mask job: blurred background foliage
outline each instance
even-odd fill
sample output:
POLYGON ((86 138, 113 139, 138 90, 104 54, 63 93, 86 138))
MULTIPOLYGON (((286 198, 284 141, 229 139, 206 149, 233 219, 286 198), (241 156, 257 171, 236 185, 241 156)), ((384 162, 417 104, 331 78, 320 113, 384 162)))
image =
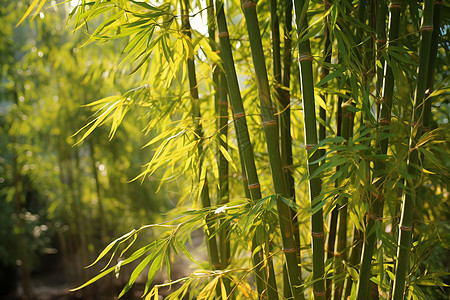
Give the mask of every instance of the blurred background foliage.
POLYGON ((117 64, 122 46, 121 42, 89 46, 79 49, 85 34, 80 31, 73 33, 70 26, 65 28, 69 10, 69 4, 54 5, 44 10, 31 22, 14 27, 29 5, 26 1, 1 1, 0 6, 0 210, 0 230, 1 234, 0 251, 0 291, 4 297, 11 289, 11 282, 20 279, 25 296, 33 293, 29 274, 50 269, 55 265, 62 267, 66 273, 68 283, 73 286, 82 282, 92 275, 82 267, 89 264, 107 242, 119 234, 152 221, 161 220, 161 213, 174 205, 175 199, 162 194, 155 195, 158 184, 150 180, 128 182, 141 172, 142 165, 148 161, 152 154, 151 149, 140 149, 147 139, 142 133, 146 121, 144 112, 131 109, 132 118, 127 118, 117 131, 114 139, 110 141, 106 130, 102 128, 95 131, 83 144, 75 146, 76 138, 72 136, 92 118, 91 112, 81 107, 95 100, 118 93, 135 86, 141 81, 135 76, 124 76, 130 70, 126 68, 118 69, 117 64))

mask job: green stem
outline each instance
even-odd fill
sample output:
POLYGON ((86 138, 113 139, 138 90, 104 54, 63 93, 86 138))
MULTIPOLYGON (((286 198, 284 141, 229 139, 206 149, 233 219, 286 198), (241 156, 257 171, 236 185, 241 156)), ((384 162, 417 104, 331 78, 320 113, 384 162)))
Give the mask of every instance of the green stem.
MULTIPOLYGON (((203 167, 202 160, 203 146, 202 142, 203 134, 202 126, 200 123, 201 116, 196 77, 195 66, 193 57, 189 57, 187 60, 187 65, 190 91, 190 95, 192 100, 192 114, 194 125, 194 131, 199 141, 197 151, 200 159, 199 168, 199 175, 203 167)), ((207 242, 208 253, 211 265, 215 269, 220 268, 220 263, 216 237, 212 235, 215 230, 213 218, 210 214, 207 214, 205 222, 205 231, 207 242)), ((191 30, 188 13, 189 9, 189 0, 182 0, 181 3, 182 25, 183 33, 191 40, 191 30)), ((207 179, 207 175, 205 173, 205 178, 201 187, 201 194, 200 194, 202 205, 205 209, 211 206, 209 195, 209 191, 207 179)))
MULTIPOLYGON (((315 203, 315 198, 321 193, 321 179, 318 177, 310 178, 318 167, 318 163, 312 163, 318 160, 320 155, 318 151, 312 152, 312 148, 318 143, 314 93, 314 87, 312 67, 313 58, 311 54, 309 38, 297 44, 298 50, 300 69, 300 77, 303 108, 303 115, 305 127, 305 144, 308 156, 308 162, 309 188, 310 190, 309 194, 312 212, 311 220, 312 251, 313 255, 313 281, 314 279, 313 290, 315 299, 325 299, 324 264, 324 242, 323 219, 323 212, 322 208, 315 208, 319 203, 315 203)), ((298 0, 294 2, 296 18, 298 38, 300 39, 306 32, 307 26, 306 12, 308 7, 309 1, 298 0)))
MULTIPOLYGON (((369 296, 369 291, 371 272, 371 266, 372 258, 376 244, 376 236, 375 231, 377 224, 382 220, 384 199, 382 192, 383 188, 385 163, 377 160, 374 164, 374 169, 372 182, 374 183, 370 201, 373 205, 369 209, 367 216, 366 227, 364 235, 364 241, 361 259, 359 278, 357 286, 357 299, 367 299, 369 296)), ((394 75, 391 67, 385 61, 385 69, 380 111, 378 121, 380 133, 389 133, 388 127, 391 121, 391 111, 394 87, 394 75)), ((390 4, 389 29, 389 40, 388 47, 395 47, 399 34, 400 15, 402 7, 402 1, 392 0, 390 4)), ((389 138, 383 138, 379 143, 379 154, 387 154, 389 138)), ((384 18, 378 16, 377 20, 383 22, 384 18)), ((380 15, 385 10, 381 9, 379 4, 380 15)), ((381 30, 376 29, 382 34, 381 30)))
MULTIPOLYGON (((412 126, 409 147, 410 150, 407 161, 407 169, 412 178, 415 178, 417 171, 415 166, 418 162, 419 153, 416 144, 422 133, 421 129, 423 114, 423 103, 426 90, 429 67, 431 41, 433 29, 433 0, 425 0, 424 5, 422 19, 420 48, 419 53, 419 61, 417 82, 412 120, 412 126)), ((412 179, 405 179, 402 200, 402 212, 399 229, 399 235, 397 253, 396 270, 393 289, 392 300, 399 300, 404 298, 405 283, 409 265, 409 257, 411 246, 413 223, 413 218, 416 199, 416 195, 414 191, 415 185, 412 179)))

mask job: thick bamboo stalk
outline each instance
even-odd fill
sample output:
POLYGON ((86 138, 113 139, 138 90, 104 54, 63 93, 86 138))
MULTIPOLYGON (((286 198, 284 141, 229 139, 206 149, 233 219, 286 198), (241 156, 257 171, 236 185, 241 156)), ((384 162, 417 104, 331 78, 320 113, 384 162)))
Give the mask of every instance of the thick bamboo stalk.
POLYGON ((414 108, 412 118, 409 152, 407 163, 408 174, 412 175, 412 179, 405 179, 404 184, 406 188, 403 190, 402 201, 402 213, 400 222, 396 266, 392 300, 399 300, 404 298, 405 281, 409 266, 409 256, 411 248, 414 209, 416 200, 416 195, 414 191, 414 180, 417 170, 415 166, 418 161, 419 154, 415 146, 422 133, 423 103, 426 90, 429 67, 431 41, 433 29, 433 0, 425 0, 422 17, 421 36, 419 52, 419 59, 417 83, 415 94, 414 108))
MULTIPOLYGON (((300 69, 300 77, 303 108, 303 114, 305 129, 305 145, 308 156, 308 174, 311 176, 318 167, 318 163, 312 163, 318 159, 320 155, 318 151, 312 152, 312 148, 318 143, 315 108, 314 89, 312 66, 313 59, 311 52, 309 38, 297 44, 298 50, 300 69)), ((321 207, 311 215, 311 229, 313 262, 313 281, 314 279, 313 290, 315 299, 325 299, 324 264, 324 242, 323 219, 323 211, 321 207)), ((307 26, 306 12, 309 1, 297 0, 294 3, 297 27, 297 31, 299 38, 306 32, 307 26)), ((321 179, 317 177, 309 179, 309 195, 312 208, 313 210, 317 204, 313 204, 315 199, 321 193, 321 179)))
POLYGON ((442 16, 442 11, 443 1, 434 1, 433 26, 433 31, 431 40, 431 44, 429 62, 428 69, 427 84, 425 90, 426 95, 424 101, 424 109, 423 120, 422 133, 429 131, 430 127, 431 114, 432 98, 428 96, 431 95, 434 89, 433 87, 435 70, 435 65, 437 53, 438 44, 438 40, 440 32, 440 27, 442 16))
POLYGON ((382 89, 384 68, 382 67, 385 63, 382 54, 386 46, 386 24, 387 7, 384 0, 376 0, 376 38, 375 42, 376 48, 376 61, 379 61, 381 63, 375 65, 376 71, 376 89, 377 111, 377 119, 379 118, 381 101, 382 101, 382 89))
MULTIPOLYGON (((250 140, 244 109, 232 54, 228 30, 226 22, 223 2, 220 0, 216 0, 216 13, 218 29, 218 34, 220 42, 220 54, 223 61, 223 66, 226 76, 227 81, 229 98, 232 109, 238 144, 241 163, 244 166, 245 174, 243 174, 247 180, 251 200, 255 202, 261 199, 261 195, 260 186, 256 169, 252 146, 250 140)), ((278 299, 278 294, 273 292, 277 284, 269 284, 268 292, 266 294, 267 283, 266 272, 263 268, 264 249, 260 248, 252 257, 255 268, 255 277, 259 298, 266 298, 269 293, 274 299, 278 299)), ((257 241, 256 234, 252 241, 252 253, 263 241, 257 241)), ((276 278, 271 278, 268 280, 273 280, 276 278)))
MULTIPOLYGON (((199 141, 197 150, 199 158, 201 159, 203 148, 202 142, 203 132, 200 122, 201 115, 199 101, 195 68, 194 60, 192 56, 187 59, 187 65, 190 93, 192 101, 192 114, 194 125, 194 131, 199 141)), ((216 237, 211 235, 215 230, 214 222, 211 215, 207 215, 205 222, 205 232, 206 236, 209 259, 212 266, 214 269, 220 268, 220 263, 216 237)), ((184 34, 190 39, 191 37, 191 30, 188 13, 189 9, 189 0, 181 0, 182 28, 184 34)), ((207 179, 207 175, 205 175, 205 179, 201 185, 201 194, 200 194, 202 205, 205 209, 211 206, 209 195, 209 191, 207 179)), ((203 167, 202 161, 199 162, 199 175, 203 167)))
POLYGON ((280 154, 277 126, 277 122, 273 114, 273 108, 269 91, 269 86, 267 78, 267 73, 256 11, 256 3, 252 1, 243 0, 241 4, 247 24, 247 30, 249 37, 253 62, 255 70, 260 102, 260 106, 263 126, 265 134, 271 168, 272 178, 277 199, 276 200, 279 220, 283 244, 283 250, 285 255, 293 299, 305 299, 300 287, 301 282, 298 263, 296 253, 296 246, 294 236, 291 211, 289 206, 279 196, 288 197, 288 193, 286 188, 280 154))
MULTIPOLYGON (((371 198, 372 207, 369 207, 369 211, 367 215, 366 228, 364 235, 364 241, 361 258, 359 278, 357 286, 357 298, 363 299, 368 298, 371 273, 371 266, 372 258, 376 244, 376 237, 375 230, 376 222, 382 221, 384 198, 382 194, 384 178, 383 172, 384 170, 384 162, 380 161, 376 161, 374 166, 373 179, 373 191, 370 198, 371 198)), ((394 87, 394 78, 392 69, 385 61, 385 69, 381 102, 381 106, 378 121, 380 132, 390 132, 386 125, 390 125, 391 119, 391 111, 394 87)), ((388 49, 395 46, 399 35, 400 14, 402 9, 402 1, 394 0, 390 2, 389 31, 388 35, 389 39, 388 49)), ((379 143, 379 154, 386 154, 388 147, 388 138, 383 138, 379 143)), ((384 19, 380 15, 377 19, 384 23, 384 19)), ((381 13, 383 9, 379 8, 381 13)))

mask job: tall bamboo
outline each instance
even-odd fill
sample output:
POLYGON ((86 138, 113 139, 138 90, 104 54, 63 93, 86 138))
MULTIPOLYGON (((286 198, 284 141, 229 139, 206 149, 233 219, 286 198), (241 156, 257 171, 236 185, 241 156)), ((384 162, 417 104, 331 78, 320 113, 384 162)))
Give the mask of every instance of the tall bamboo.
MULTIPOLYGON (((318 151, 312 152, 312 148, 318 143, 315 108, 314 89, 312 66, 313 58, 311 54, 309 38, 297 44, 298 50, 300 69, 300 77, 303 108, 303 114, 305 129, 305 145, 308 156, 308 174, 311 176, 318 167, 318 163, 316 162, 320 155, 318 151)), ((313 260, 313 281, 314 279, 313 290, 315 299, 325 299, 325 283, 323 278, 324 274, 324 242, 323 219, 323 211, 321 207, 311 215, 311 229, 313 260)), ((306 9, 307 11, 309 1, 297 0, 294 3, 298 37, 301 38, 305 33, 307 28, 306 9)), ((309 196, 313 211, 315 209, 314 200, 321 192, 321 180, 319 177, 309 178, 309 196)))
MULTIPOLYGON (((192 114, 194 125, 194 131, 199 141, 197 151, 200 159, 199 168, 199 175, 203 167, 202 160, 203 145, 202 143, 203 133, 202 126, 200 122, 201 114, 200 109, 195 68, 194 59, 192 56, 187 59, 187 66, 191 100, 192 98, 192 114)), ((206 218, 205 232, 206 236, 209 259, 214 269, 220 268, 220 263, 216 237, 212 235, 214 231, 214 222, 211 215, 207 215, 206 218)), ((189 11, 189 0, 181 0, 182 28, 184 34, 190 39, 191 37, 191 30, 188 13, 189 11)), ((202 184, 200 197, 204 208, 207 208, 211 206, 209 195, 209 191, 206 172, 205 173, 205 178, 202 184)))
MULTIPOLYGON (((364 235, 364 241, 360 265, 359 279, 357 286, 357 298, 364 299, 368 297, 371 273, 371 266, 372 258, 376 244, 376 236, 375 232, 376 224, 382 220, 384 199, 383 195, 384 169, 384 162, 380 161, 376 161, 374 165, 373 178, 373 190, 370 197, 371 206, 367 215, 366 227, 364 235)), ((385 133, 389 132, 388 126, 391 122, 391 111, 394 87, 394 76, 391 66, 385 61, 385 69, 382 94, 380 111, 378 119, 379 131, 385 133)), ((390 7, 388 41, 388 49, 396 46, 399 33, 400 16, 402 8, 402 1, 396 0, 391 0, 390 7)), ((380 154, 387 154, 388 144, 388 138, 383 138, 378 143, 380 154)), ((384 23, 383 18, 379 16, 377 19, 384 23)), ((383 10, 380 8, 380 14, 383 10)))
MULTIPOLYGON (((320 79, 325 78, 329 73, 329 69, 328 64, 331 64, 332 48, 331 40, 330 19, 327 15, 324 20, 324 28, 323 33, 324 37, 323 58, 323 64, 320 70, 320 79)), ((336 206, 332 211, 330 218, 327 246, 327 260, 332 259, 334 256, 335 241, 338 212, 338 208, 336 206)), ((326 297, 328 300, 331 296, 332 279, 326 279, 326 297)), ((319 141, 325 139, 326 135, 326 129, 323 124, 319 124, 319 141)), ((325 108, 321 107, 319 109, 319 115, 323 122, 326 122, 326 117, 327 117, 325 108)), ((327 13, 331 6, 331 4, 328 0, 324 0, 324 13, 327 13)), ((321 96, 324 103, 327 103, 328 94, 325 92, 321 94, 321 96)), ((319 149, 321 158, 325 153, 325 149, 319 149)), ((338 134, 340 136, 340 115, 337 122, 339 127, 338 134)))
POLYGON ((294 236, 291 211, 289 206, 279 196, 288 197, 281 160, 277 128, 277 122, 273 114, 273 108, 270 95, 264 56, 256 11, 256 3, 253 1, 242 0, 241 5, 246 21, 256 78, 259 95, 262 120, 262 124, 264 129, 268 151, 274 188, 277 195, 276 203, 277 203, 279 221, 281 230, 283 245, 283 250, 285 255, 293 299, 305 299, 301 289, 301 282, 300 275, 296 253, 296 246, 294 236))
MULTIPOLYGON (((335 267, 336 277, 344 273, 344 267, 343 260, 345 261, 347 256, 346 254, 347 242, 348 208, 348 197, 343 197, 341 201, 335 205, 339 206, 338 207, 337 234, 337 241, 335 251, 335 256, 340 259, 335 260, 335 267)), ((347 108, 352 105, 345 101, 342 105, 342 131, 341 135, 344 139, 348 140, 353 134, 353 130, 352 126, 353 120, 353 113, 347 108)), ((337 300, 341 299, 343 288, 344 278, 341 280, 335 280, 333 289, 334 293, 333 298, 337 300)), ((339 186, 340 186, 342 182, 339 182, 339 186)))
MULTIPOLYGON (((282 81, 283 89, 281 89, 280 106, 281 104, 281 112, 279 116, 280 142, 280 151, 284 174, 285 176, 285 182, 289 198, 295 201, 295 190, 293 172, 292 139, 291 135, 290 82, 292 59, 292 40, 291 36, 292 26, 292 16, 293 4, 291 0, 284 0, 284 47, 283 60, 282 81)), ((297 261, 301 264, 300 240, 298 219, 294 210, 291 207, 291 214, 294 216, 292 221, 293 225, 294 236, 297 252, 296 250, 297 261)), ((283 270, 284 288, 283 292, 285 298, 291 298, 292 296, 288 276, 287 267, 283 265, 283 270)), ((301 270, 300 266, 299 275, 301 280, 301 270)))
MULTIPOLYGON (((213 72, 214 100, 217 119, 217 125, 219 136, 218 145, 227 151, 228 147, 227 139, 228 137, 228 112, 227 89, 226 78, 215 63, 212 67, 213 72)), ((223 205, 229 202, 229 182, 228 178, 229 168, 228 162, 220 149, 216 149, 219 173, 219 185, 217 195, 218 204, 223 205)), ((230 251, 229 226, 226 226, 218 232, 219 240, 220 268, 223 270, 227 268, 231 261, 230 251)), ((214 0, 208 0, 207 16, 209 43, 212 51, 216 51, 216 27, 214 7, 214 0)), ((224 281, 225 288, 228 294, 231 292, 230 281, 227 277, 224 281)))
MULTIPOLYGON (((256 169, 252 146, 251 144, 242 100, 232 54, 229 36, 224 10, 224 5, 222 0, 216 0, 216 13, 219 39, 220 43, 220 54, 223 61, 223 66, 226 76, 228 89, 228 93, 233 114, 233 118, 235 126, 241 163, 244 168, 251 200, 255 202, 261 199, 261 195, 260 186, 256 169)), ((253 263, 255 267, 255 277, 259 298, 264 298, 277 299, 278 295, 276 288, 275 278, 269 278, 270 283, 266 294, 267 282, 266 270, 263 267, 264 249, 260 248, 253 256, 253 263)), ((262 241, 258 241, 255 235, 252 241, 252 253, 262 241)))
POLYGON ((409 145, 410 150, 407 161, 407 170, 413 179, 405 179, 404 184, 406 188, 403 190, 402 201, 402 211, 399 229, 399 233, 395 274, 392 300, 399 300, 404 298, 404 292, 406 277, 409 265, 409 257, 411 246, 414 210, 416 199, 416 195, 414 191, 414 180, 417 170, 415 166, 418 162, 419 153, 416 144, 422 133, 423 103, 425 95, 429 70, 430 50, 433 28, 433 0, 425 0, 423 9, 421 30, 421 36, 419 52, 419 60, 417 82, 414 99, 414 108, 412 118, 412 126, 409 145))
POLYGON ((375 34, 376 56, 376 60, 380 63, 375 65, 376 71, 376 90, 377 112, 377 119, 379 118, 381 101, 382 99, 382 88, 384 68, 382 67, 385 63, 383 58, 382 53, 386 46, 386 21, 387 7, 384 0, 376 0, 376 29, 375 34))
POLYGON ((425 90, 426 96, 424 100, 424 108, 423 121, 422 132, 424 133, 428 131, 430 126, 431 112, 432 97, 428 97, 433 93, 433 88, 435 69, 436 55, 437 57, 438 40, 440 32, 440 27, 442 15, 442 11, 443 1, 434 1, 433 24, 433 31, 431 40, 431 44, 429 62, 428 69, 427 84, 425 90))

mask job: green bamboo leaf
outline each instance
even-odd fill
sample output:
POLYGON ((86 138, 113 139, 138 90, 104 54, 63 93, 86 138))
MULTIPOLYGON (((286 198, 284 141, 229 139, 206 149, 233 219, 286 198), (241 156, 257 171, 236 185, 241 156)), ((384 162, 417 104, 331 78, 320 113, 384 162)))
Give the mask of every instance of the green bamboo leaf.
POLYGON ((342 68, 330 73, 319 81, 316 85, 316 87, 323 85, 328 82, 339 76, 343 75, 346 70, 346 68, 342 68))
POLYGON ((87 268, 88 268, 94 265, 110 251, 117 243, 125 241, 131 236, 135 234, 136 232, 137 231, 133 229, 133 230, 122 236, 113 241, 106 247, 103 250, 98 256, 94 262, 86 267, 87 268))
MULTIPOLYGON (((16 25, 15 27, 17 28, 25 19, 31 13, 33 9, 39 2, 39 0, 33 0, 33 1, 28 8, 25 13, 20 20, 16 25)), ((42 0, 37 10, 36 9, 35 15, 37 15, 44 4, 45 4, 46 0, 42 0)))
POLYGON ((128 281, 125 286, 120 293, 118 297, 119 300, 133 285, 137 279, 144 269, 150 262, 153 259, 154 255, 150 254, 140 262, 138 266, 134 269, 128 281))

